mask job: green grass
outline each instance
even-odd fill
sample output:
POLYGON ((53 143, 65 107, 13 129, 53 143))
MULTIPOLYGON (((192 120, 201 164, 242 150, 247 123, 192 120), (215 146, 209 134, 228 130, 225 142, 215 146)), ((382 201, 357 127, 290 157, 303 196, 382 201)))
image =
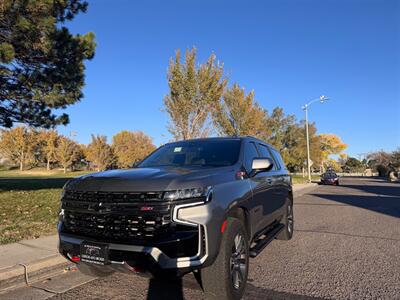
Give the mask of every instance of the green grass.
POLYGON ((84 174, 89 172, 73 172, 65 174, 59 171, 32 170, 34 171, 0 171, 0 244, 12 243, 24 239, 36 238, 40 236, 55 234, 59 208, 59 199, 62 186, 71 178, 84 174))
MULTIPOLYGON (((307 176, 303 178, 301 175, 292 175, 292 183, 294 184, 298 184, 307 183, 308 179, 308 177, 307 176)), ((312 175, 312 182, 321 180, 319 175, 312 175)))

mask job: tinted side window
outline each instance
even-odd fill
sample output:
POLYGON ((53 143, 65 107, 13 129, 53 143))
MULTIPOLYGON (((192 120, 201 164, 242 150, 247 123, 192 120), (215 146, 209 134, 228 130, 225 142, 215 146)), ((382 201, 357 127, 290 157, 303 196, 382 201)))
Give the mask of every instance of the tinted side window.
POLYGON ((261 144, 259 144, 259 149, 261 156, 265 158, 269 158, 272 159, 270 152, 269 152, 267 147, 265 145, 261 144))
POLYGON ((274 170, 280 169, 279 164, 276 159, 275 160, 271 153, 266 145, 261 144, 257 144, 259 145, 259 150, 261 154, 261 156, 266 158, 270 158, 274 164, 273 169, 274 170))
POLYGON ((245 144, 245 155, 244 164, 247 172, 250 172, 252 169, 252 164, 253 158, 259 157, 259 155, 257 151, 256 146, 254 142, 249 142, 245 144))
POLYGON ((284 169, 286 169, 286 166, 279 152, 272 148, 271 149, 271 150, 274 156, 279 163, 281 168, 284 169))

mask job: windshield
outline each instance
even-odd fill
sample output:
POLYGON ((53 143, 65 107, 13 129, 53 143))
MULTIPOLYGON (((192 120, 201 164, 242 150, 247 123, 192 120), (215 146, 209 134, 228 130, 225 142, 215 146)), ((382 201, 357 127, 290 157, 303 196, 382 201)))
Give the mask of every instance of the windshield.
POLYGON ((207 166, 212 167, 229 166, 234 164, 238 161, 240 149, 240 139, 228 139, 226 140, 209 140, 187 141, 179 142, 162 146, 139 164, 138 167, 179 166, 177 167, 194 166, 207 166))
POLYGON ((336 178, 337 176, 337 174, 332 172, 328 172, 330 173, 324 173, 323 176, 322 174, 323 178, 336 178))

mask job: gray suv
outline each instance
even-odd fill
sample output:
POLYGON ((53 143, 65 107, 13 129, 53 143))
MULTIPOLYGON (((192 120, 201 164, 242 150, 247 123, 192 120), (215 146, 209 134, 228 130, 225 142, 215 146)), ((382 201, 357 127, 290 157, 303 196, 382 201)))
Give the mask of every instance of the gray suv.
POLYGON ((169 143, 160 147, 130 170, 115 170, 86 175, 69 181, 64 188, 61 200, 62 204, 58 226, 60 253, 76 264, 82 272, 97 276, 105 276, 115 271, 120 271, 156 277, 179 277, 192 271, 209 299, 240 299, 244 292, 248 275, 249 257, 256 257, 273 239, 290 240, 293 234, 293 196, 290 176, 279 153, 267 143, 252 137, 227 137, 189 140, 169 143))

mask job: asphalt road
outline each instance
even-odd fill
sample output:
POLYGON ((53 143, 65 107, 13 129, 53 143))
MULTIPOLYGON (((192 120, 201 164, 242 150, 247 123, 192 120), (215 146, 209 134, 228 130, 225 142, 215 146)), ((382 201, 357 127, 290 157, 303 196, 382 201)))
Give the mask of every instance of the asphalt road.
MULTIPOLYGON (((339 187, 329 186, 319 186, 306 194, 295 197, 295 236, 290 242, 274 241, 256 258, 251 260, 249 280, 244 299, 400 299, 400 183, 390 183, 377 179, 355 178, 343 178, 339 187)), ((116 274, 104 279, 93 279, 82 277, 87 283, 55 296, 51 299, 204 299, 202 292, 191 275, 185 277, 181 282, 171 283, 162 283, 124 274, 116 274)), ((10 295, 19 298, 29 297, 43 300, 45 291, 36 290, 37 297, 32 290, 24 290, 10 295)), ((63 283, 68 286, 68 280, 77 283, 78 272, 69 272, 53 280, 53 285, 63 283)))

